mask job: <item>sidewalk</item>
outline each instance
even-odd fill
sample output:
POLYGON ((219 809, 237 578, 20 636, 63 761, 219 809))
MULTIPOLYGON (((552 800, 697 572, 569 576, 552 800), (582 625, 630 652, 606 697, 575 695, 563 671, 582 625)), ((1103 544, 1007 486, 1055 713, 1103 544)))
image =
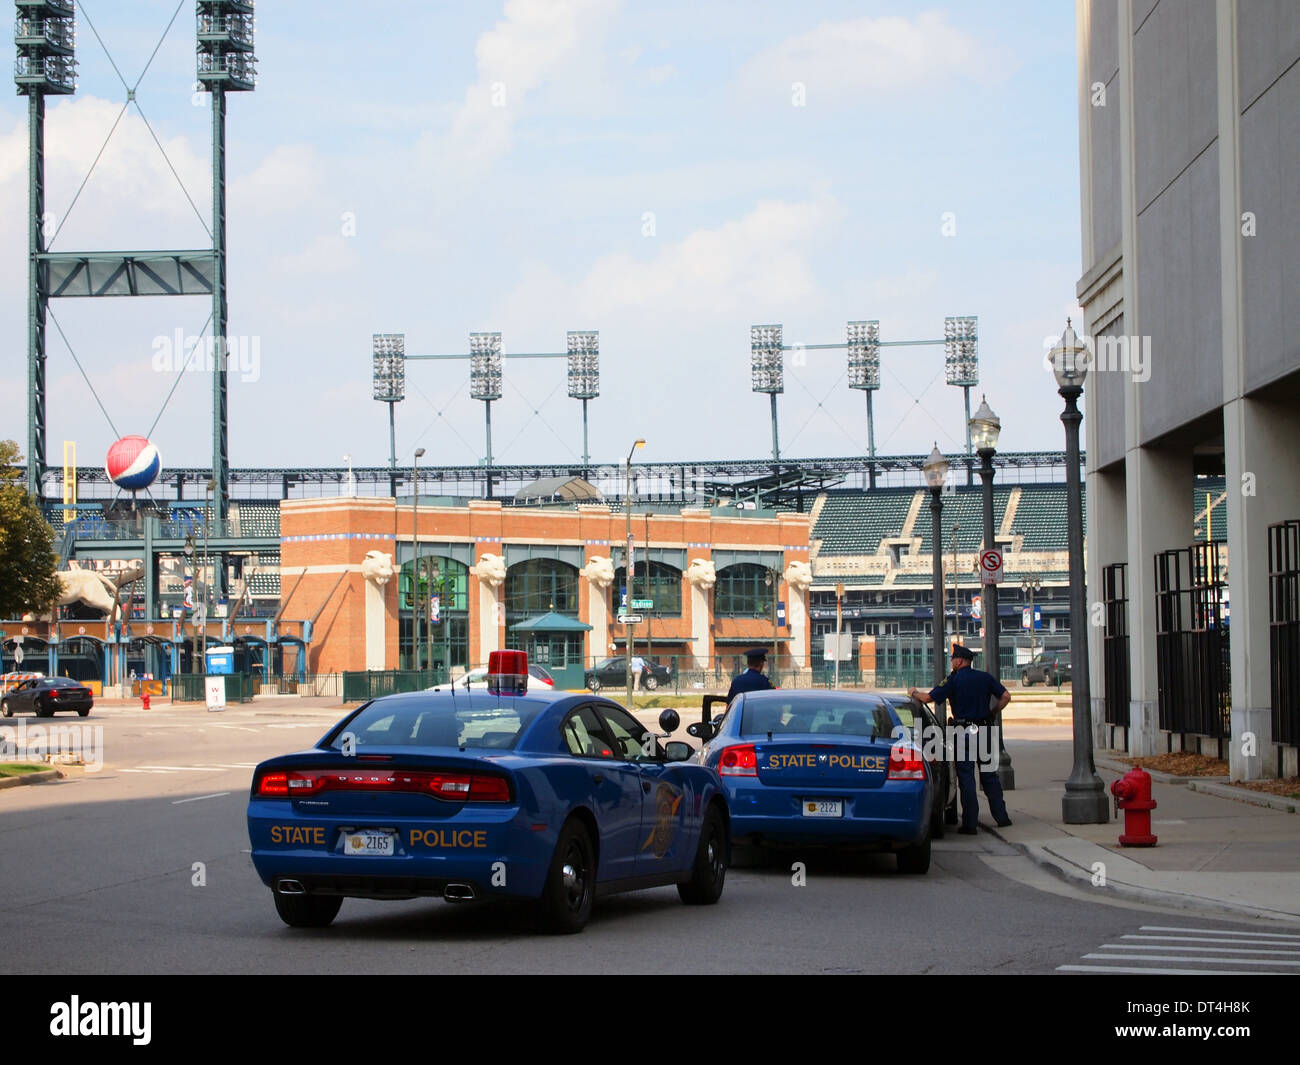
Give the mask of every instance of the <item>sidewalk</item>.
POLYGON ((1278 808, 1250 803, 1261 795, 1243 790, 1243 800, 1230 798, 1228 785, 1196 778, 1193 791, 1182 779, 1153 773, 1152 833, 1160 840, 1155 848, 1119 847, 1122 818, 1116 819, 1109 785, 1131 767, 1118 761, 1121 752, 1098 752, 1096 762, 1113 820, 1105 825, 1064 825, 1061 818, 1064 783, 1073 765, 1071 741, 1055 738, 1059 730, 1017 727, 1009 722, 1007 744, 1015 772, 1016 790, 1005 793, 1012 826, 995 828, 981 792, 981 826, 1064 880, 1099 894, 1106 892, 1164 906, 1300 923, 1300 813, 1286 812, 1286 806, 1300 811, 1300 801, 1268 796, 1278 808), (1031 738, 1036 731, 1054 738, 1031 738))

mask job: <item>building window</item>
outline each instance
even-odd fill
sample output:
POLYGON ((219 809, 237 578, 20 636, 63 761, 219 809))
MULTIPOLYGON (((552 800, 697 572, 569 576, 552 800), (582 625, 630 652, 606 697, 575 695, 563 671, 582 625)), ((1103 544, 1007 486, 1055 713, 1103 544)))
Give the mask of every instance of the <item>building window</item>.
MULTIPOLYGON (((667 616, 679 617, 682 612, 682 571, 665 563, 650 561, 647 565, 643 559, 636 567, 634 596, 636 600, 651 599, 655 605, 650 608, 636 608, 635 612, 658 617, 667 616)), ((615 580, 611 589, 613 613, 618 613, 621 608, 621 594, 626 585, 626 568, 621 566, 615 569, 615 580)))
POLYGON ((724 568, 717 573, 717 580, 714 591, 714 608, 716 617, 769 617, 773 608, 774 592, 766 580, 772 572, 763 566, 752 563, 739 563, 724 568))
POLYGON ((507 628, 516 623, 543 613, 554 612, 576 617, 578 613, 578 572, 575 567, 554 559, 534 558, 509 567, 504 588, 507 628))

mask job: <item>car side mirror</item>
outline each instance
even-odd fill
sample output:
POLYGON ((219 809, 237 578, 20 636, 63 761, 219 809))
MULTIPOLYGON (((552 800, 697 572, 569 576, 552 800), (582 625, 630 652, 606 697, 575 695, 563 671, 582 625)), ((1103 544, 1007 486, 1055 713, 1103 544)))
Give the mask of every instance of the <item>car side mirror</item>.
POLYGON ((710 723, 704 722, 694 722, 687 727, 687 734, 707 743, 715 734, 714 726, 710 723))
POLYGON ((669 734, 676 732, 680 725, 680 718, 678 714, 675 710, 668 708, 663 711, 659 717, 659 726, 662 732, 669 734))
POLYGON ((681 741, 669 741, 664 746, 667 762, 679 762, 689 760, 695 752, 689 744, 681 741))

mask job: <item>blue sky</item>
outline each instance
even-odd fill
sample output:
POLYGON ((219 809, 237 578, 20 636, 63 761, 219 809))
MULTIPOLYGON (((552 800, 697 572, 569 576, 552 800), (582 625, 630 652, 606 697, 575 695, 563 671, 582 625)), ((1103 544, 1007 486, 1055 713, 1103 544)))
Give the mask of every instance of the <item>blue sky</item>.
MULTIPOLYGON (((787 344, 842 342, 847 319, 879 318, 883 340, 940 337, 945 314, 980 316, 981 388, 1003 420, 1005 449, 1061 448, 1060 403, 1042 366, 1043 338, 1062 329, 1080 270, 1074 4, 665 2, 554 0, 367 6, 297 0, 258 5, 258 90, 229 97, 230 335, 246 339, 246 371, 230 375, 230 461, 239 466, 388 462, 387 411, 370 398, 370 334, 405 331, 408 353, 467 351, 469 331, 502 330, 507 351, 563 351, 566 329, 600 329, 602 395, 590 405, 593 461, 621 461, 634 437, 646 437, 645 461, 770 455, 768 400, 749 391, 749 324, 783 322, 787 344)), ((60 231, 54 249, 203 247, 208 236, 135 109, 128 110, 72 212, 65 211, 121 108, 125 93, 84 17, 78 20, 79 93, 49 102, 46 205, 60 231)), ((210 462, 210 387, 206 375, 160 369, 160 338, 196 333, 208 316, 207 299, 56 301, 53 311, 120 434, 152 431, 167 466, 210 462)), ((210 218, 210 110, 194 92, 194 11, 186 0, 139 90, 138 101, 205 222, 210 218)), ((25 441, 26 100, 10 95, 0 111, 0 182, 13 209, 0 217, 0 274, 11 297, 0 306, 0 330, 9 351, 0 392, 0 434, 25 441)), ((579 403, 566 397, 562 361, 505 361, 505 397, 493 407, 494 458, 503 463, 576 461, 582 449, 579 403)), ((875 430, 879 452, 914 453, 965 445, 960 391, 943 385, 941 349, 886 349, 875 430)), ((865 400, 846 386, 843 350, 788 361, 779 411, 783 456, 847 455, 866 451, 865 400)), ((472 464, 483 455, 483 408, 468 398, 468 363, 410 363, 406 401, 396 409, 399 463, 423 445, 427 464, 472 464)), ((114 435, 56 329, 50 326, 49 457, 59 462, 63 439, 77 440, 80 464, 99 463, 114 435)), ((128 82, 133 84, 176 8, 175 0, 83 4, 128 82)))

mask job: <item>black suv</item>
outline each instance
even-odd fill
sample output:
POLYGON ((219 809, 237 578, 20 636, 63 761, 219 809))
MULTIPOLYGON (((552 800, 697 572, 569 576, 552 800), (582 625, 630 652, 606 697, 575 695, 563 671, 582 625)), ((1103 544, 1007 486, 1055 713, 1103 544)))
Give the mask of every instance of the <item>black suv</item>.
POLYGON ((1070 650, 1048 650, 1037 655, 1022 668, 1021 680, 1022 686, 1028 687, 1040 681, 1046 684, 1054 686, 1062 682, 1072 680, 1070 650))

